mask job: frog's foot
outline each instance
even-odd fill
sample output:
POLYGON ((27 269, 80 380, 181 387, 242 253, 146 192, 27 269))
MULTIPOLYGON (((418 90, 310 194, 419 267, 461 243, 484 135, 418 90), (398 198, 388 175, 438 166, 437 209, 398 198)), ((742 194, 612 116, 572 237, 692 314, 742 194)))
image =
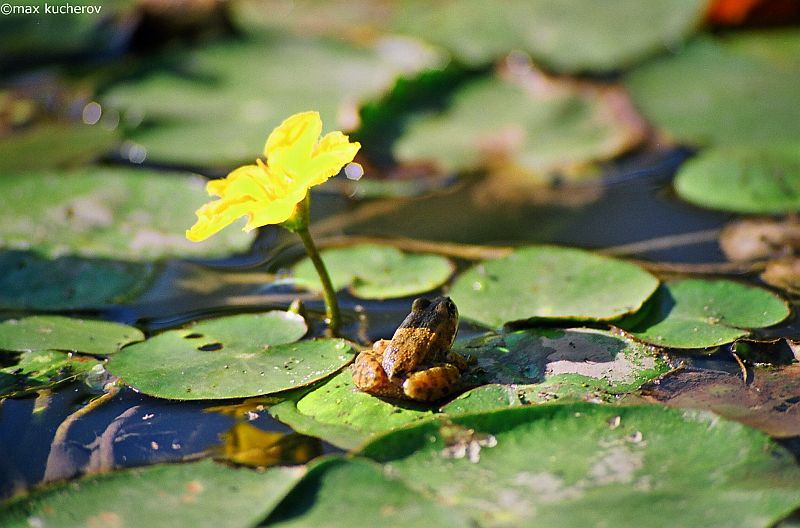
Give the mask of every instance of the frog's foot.
POLYGON ((471 364, 476 363, 476 358, 470 355, 462 355, 457 352, 451 351, 447 354, 446 359, 447 363, 451 364, 457 367, 459 371, 463 372, 467 370, 471 364))
POLYGON ((365 351, 358 355, 352 367, 352 376, 354 384, 359 390, 373 395, 396 398, 403 397, 403 394, 399 387, 391 381, 385 372, 381 363, 381 357, 372 351, 365 351))
POLYGON ((416 401, 429 402, 438 400, 454 392, 460 385, 461 376, 459 368, 452 364, 443 364, 413 373, 409 375, 403 384, 403 391, 406 397, 416 401))

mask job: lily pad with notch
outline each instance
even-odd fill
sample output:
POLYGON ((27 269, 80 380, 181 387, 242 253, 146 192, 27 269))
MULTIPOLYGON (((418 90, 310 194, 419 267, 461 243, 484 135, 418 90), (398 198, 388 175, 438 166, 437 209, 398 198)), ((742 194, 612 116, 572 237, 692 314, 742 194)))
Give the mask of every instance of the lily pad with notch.
POLYGON ((582 527, 595 524, 599 514, 610 526, 623 527, 722 524, 750 527, 770 525, 800 506, 800 471, 791 454, 760 432, 709 413, 652 406, 611 406, 582 403, 531 406, 431 420, 375 438, 356 454, 384 464, 384 471, 412 488, 446 504, 454 504, 480 526, 541 526, 582 527))
POLYGON ((296 341, 307 332, 304 318, 290 312, 273 311, 260 314, 244 314, 203 321, 186 328, 166 331, 147 340, 127 347, 125 353, 114 355, 108 364, 108 370, 139 391, 157 397, 181 400, 240 398, 270 394, 308 385, 334 373, 353 360, 350 346, 343 339, 319 339, 296 341))
POLYGON ((577 249, 548 246, 531 246, 515 250, 510 256, 494 260, 483 261, 457 277, 450 292, 452 299, 456 302, 463 317, 490 327, 500 327, 509 322, 535 320, 609 321, 637 311, 658 287, 658 279, 634 264, 577 249))
POLYGON ((306 471, 303 467, 278 467, 262 472, 241 468, 234 468, 205 460, 200 462, 167 464, 117 471, 54 485, 16 499, 0 508, 0 524, 7 527, 29 527, 32 521, 55 526, 129 526, 138 525, 184 527, 251 527, 262 521, 293 487, 306 471))
POLYGON ((6 320, 0 324, 0 350, 24 352, 24 351, 54 350, 99 355, 106 355, 116 353, 124 346, 133 342, 144 340, 144 334, 136 328, 123 324, 107 321, 78 319, 60 316, 32 316, 16 320, 6 320))
MULTIPOLYGON (((367 299, 381 299, 403 297, 426 292, 437 288, 446 282, 455 270, 455 266, 449 259, 437 255, 413 253, 404 253, 392 246, 372 244, 361 244, 349 247, 329 249, 322 252, 322 258, 330 274, 334 289, 338 290, 347 287, 354 296, 367 299)), ((316 291, 321 291, 321 284, 310 260, 306 258, 294 266, 293 271, 297 284, 316 291)))
POLYGON ((790 310, 785 300, 764 289, 727 280, 682 279, 664 283, 641 312, 616 324, 638 340, 662 347, 690 349, 708 348, 732 342, 739 338, 749 335, 751 329, 770 326, 781 322, 789 316, 790 310))

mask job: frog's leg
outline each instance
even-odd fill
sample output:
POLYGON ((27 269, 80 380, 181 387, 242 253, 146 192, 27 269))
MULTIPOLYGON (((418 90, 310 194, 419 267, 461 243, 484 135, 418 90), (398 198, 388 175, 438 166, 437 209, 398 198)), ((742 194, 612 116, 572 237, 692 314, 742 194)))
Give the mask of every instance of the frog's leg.
POLYGON ((402 385, 405 396, 416 401, 430 402, 438 400, 450 394, 460 386, 461 373, 458 367, 452 364, 446 363, 410 374, 402 385))
POLYGON ((378 351, 377 345, 374 350, 368 350, 360 353, 357 357, 352 368, 352 375, 355 386, 362 391, 373 395, 396 398, 403 396, 402 390, 394 382, 393 384, 385 372, 381 363, 382 357, 382 350, 378 351))
POLYGON ((453 351, 449 351, 446 357, 446 361, 451 364, 457 367, 459 371, 464 372, 469 368, 469 365, 476 363, 475 357, 469 355, 465 356, 453 351))

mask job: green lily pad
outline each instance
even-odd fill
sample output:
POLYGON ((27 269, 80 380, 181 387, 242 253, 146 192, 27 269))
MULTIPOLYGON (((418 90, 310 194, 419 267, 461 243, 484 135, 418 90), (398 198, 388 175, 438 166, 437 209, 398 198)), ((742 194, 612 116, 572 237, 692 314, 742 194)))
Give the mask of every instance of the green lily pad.
POLYGON ((448 108, 443 113, 423 115, 412 121, 393 147, 394 156, 404 163, 433 162, 446 172, 472 170, 487 165, 497 170, 524 174, 534 181, 547 182, 556 172, 562 177, 575 178, 601 174, 596 170, 596 162, 615 157, 640 143, 644 137, 644 129, 640 120, 629 118, 635 113, 620 111, 626 100, 621 92, 557 82, 540 82, 537 88, 528 87, 522 79, 517 81, 493 77, 478 79, 462 86, 453 96, 448 108))
POLYGON ((15 310, 62 310, 82 308, 95 308, 131 299, 143 291, 152 278, 155 267, 151 264, 119 261, 104 259, 89 259, 77 257, 61 257, 50 259, 28 251, 0 251, 0 309, 15 310))
POLYGON ((404 2, 395 23, 399 30, 427 39, 452 51, 457 58, 472 66, 485 65, 513 50, 523 50, 531 54, 535 61, 555 70, 564 72, 605 71, 620 69, 677 44, 689 35, 699 23, 706 5, 700 0, 672 0, 664 2, 638 2, 631 0, 604 5, 602 9, 591 9, 580 3, 564 3, 557 0, 520 0, 505 2, 499 6, 477 0, 460 1, 404 2))
POLYGON ((327 35, 354 40, 363 39, 364 31, 404 33, 447 48, 462 63, 480 68, 517 49, 532 54, 537 62, 556 70, 568 72, 617 70, 678 45, 700 24, 706 5, 702 0, 680 0, 637 2, 630 0, 610 3, 595 11, 579 3, 566 3, 555 0, 506 0, 497 5, 476 0, 458 0, 378 2, 367 0, 335 0, 323 2, 312 0, 294 0, 291 5, 277 6, 265 0, 250 0, 233 5, 239 24, 273 30, 288 30, 300 35, 327 35))
POLYGON ((675 189, 680 197, 702 207, 741 213, 762 214, 790 213, 800 211, 800 142, 794 145, 753 147, 743 146, 710 149, 704 151, 681 167, 675 179, 675 189))
POLYGON ((36 247, 39 252, 54 255, 69 253, 83 256, 141 260, 171 256, 186 257, 204 257, 228 255, 233 251, 245 251, 254 236, 232 229, 224 230, 210 242, 194 243, 187 240, 183 234, 194 220, 194 211, 209 199, 204 189, 205 180, 195 175, 115 168, 85 168, 67 172, 45 171, 0 179, 0 190, 7 199, 7 204, 0 212, 0 244, 5 247, 20 248, 36 247))
POLYGON ((407 425, 432 416, 432 409, 428 406, 405 402, 399 406, 359 391, 352 383, 352 375, 349 370, 345 370, 297 400, 287 400, 271 407, 270 412, 275 418, 288 425, 294 430, 308 435, 315 436, 344 449, 351 449, 357 447, 376 434, 407 425))
POLYGON ((145 339, 143 333, 136 328, 123 324, 105 321, 76 319, 59 316, 35 316, 16 320, 8 320, 0 323, 0 349, 11 351, 55 350, 102 355, 115 353, 127 344, 145 339))
POLYGON ((414 53, 396 54, 392 46, 357 47, 340 41, 299 39, 273 36, 243 37, 176 55, 172 53, 168 62, 154 72, 118 84, 104 94, 104 102, 141 122, 142 126, 132 131, 130 138, 145 148, 147 160, 173 164, 232 168, 236 163, 251 162, 260 154, 269 131, 292 113, 313 109, 319 111, 327 129, 354 130, 358 124, 357 106, 360 101, 378 96, 391 87, 399 76, 412 74, 439 63, 440 56, 417 45, 414 53))
POLYGON ((77 481, 55 485, 16 500, 0 509, 0 523, 5 527, 54 526, 100 526, 251 527, 262 521, 293 487, 305 472, 301 467, 276 467, 263 472, 233 468, 205 460, 197 463, 157 465, 92 476, 77 481))
POLYGON ((404 483, 386 474, 378 464, 359 458, 346 459, 330 457, 314 464, 300 483, 273 512, 267 520, 268 526, 285 527, 306 527, 310 526, 347 527, 368 525, 385 527, 432 526, 469 526, 468 518, 458 509, 448 506, 412 489, 404 483))
POLYGON ((431 497, 456 507, 482 526, 543 526, 582 527, 596 525, 598 518, 614 527, 731 525, 746 527, 765 527, 800 506, 800 471, 791 454, 757 431, 707 413, 652 406, 621 407, 587 404, 556 405, 550 404, 448 418, 446 422, 431 421, 379 437, 367 445, 360 454, 384 463, 384 471, 431 497))
POLYGON ((572 329, 534 329, 518 331, 498 336, 483 337, 457 347, 457 351, 474 357, 483 374, 481 382, 490 384, 469 391, 444 407, 447 413, 466 412, 556 400, 612 400, 613 396, 633 391, 646 382, 656 378, 669 370, 669 365, 645 345, 608 331, 576 328, 572 329))
POLYGON ((81 165, 99 157, 110 151, 118 139, 116 134, 98 125, 91 126, 81 125, 42 125, 31 130, 13 134, 0 141, 0 177, 24 171, 33 171, 58 167, 81 165))
POLYGON ((800 68, 800 31, 792 30, 734 35, 721 39, 702 38, 692 42, 678 54, 652 63, 635 70, 628 76, 626 83, 635 101, 645 116, 680 142, 696 145, 791 142, 800 141, 800 68))
POLYGON ((127 347, 124 353, 113 356, 108 365, 108 370, 141 392, 158 397, 182 400, 237 398, 269 394, 311 384, 337 371, 353 359, 349 345, 342 339, 319 339, 295 342, 306 333, 305 321, 299 315, 288 312, 273 311, 261 314, 245 314, 204 321, 183 329, 166 331, 145 341, 127 347))
MULTIPOLYGON (((393 247, 373 244, 363 244, 349 247, 326 250, 322 252, 322 258, 329 273, 335 290, 347 287, 354 296, 369 299, 381 299, 401 297, 422 293, 435 289, 445 283, 456 268, 451 261, 441 256, 425 254, 407 254, 393 247)), ((310 260, 306 258, 292 268, 298 285, 317 291, 322 289, 318 276, 310 260)))
POLYGON ((454 283, 450 293, 463 317, 491 327, 500 327, 509 322, 533 319, 560 319, 598 321, 610 320, 637 311, 657 288, 658 280, 649 273, 630 263, 576 249, 545 246, 533 246, 516 250, 509 257, 482 262, 459 276, 454 283))
POLYGON ((659 346, 674 348, 706 348, 728 343, 749 334, 749 329, 765 327, 779 323, 788 317, 790 310, 785 301, 767 290, 726 280, 713 281, 697 279, 688 279, 668 282, 662 285, 642 313, 617 324, 639 340, 659 346))
POLYGON ((90 372, 95 368, 103 368, 98 360, 85 356, 73 356, 59 351, 49 350, 23 352, 19 357, 16 364, 0 369, 3 375, 0 379, 0 397, 25 394, 34 391, 52 388, 62 383, 74 380, 90 372))

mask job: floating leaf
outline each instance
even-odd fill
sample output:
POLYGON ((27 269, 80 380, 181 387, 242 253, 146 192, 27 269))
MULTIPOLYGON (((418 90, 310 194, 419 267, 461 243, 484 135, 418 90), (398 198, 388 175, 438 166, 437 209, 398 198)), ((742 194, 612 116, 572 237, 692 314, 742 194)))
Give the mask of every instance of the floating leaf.
POLYGON ((342 339, 319 339, 296 342, 306 331, 305 321, 299 315, 288 312, 273 311, 262 314, 244 314, 205 321, 183 329, 166 331, 143 342, 128 346, 124 353, 113 356, 108 365, 108 370, 141 392, 158 397, 183 400, 238 398, 268 394, 307 385, 334 373, 352 359, 349 346, 342 339))
MULTIPOLYGON (((348 287, 354 296, 369 299, 380 299, 402 297, 430 291, 442 285, 454 271, 454 265, 446 258, 436 255, 404 253, 393 247, 373 244, 363 244, 349 247, 326 250, 322 252, 322 257, 330 274, 333 287, 337 290, 348 287)), ((307 257, 293 268, 297 283, 310 289, 321 291, 321 286, 317 273, 307 257)))
POLYGON ((93 476, 72 482, 56 485, 17 500, 0 509, 0 524, 7 527, 28 527, 34 524, 49 526, 161 526, 198 528, 203 527, 254 527, 282 500, 304 473, 304 468, 292 467, 272 468, 265 472, 232 468, 206 460, 189 464, 166 464, 128 470, 93 476))
POLYGON ((466 526, 470 524, 459 508, 449 507, 413 489, 402 482, 386 474, 379 465, 360 458, 327 458, 314 465, 307 475, 276 509, 267 520, 268 526, 285 527, 306 527, 311 526, 346 527, 372 525, 384 527, 427 526, 466 526))
POLYGON ((66 253, 89 257, 102 257, 132 260, 143 260, 169 256, 192 257, 225 255, 247 249, 254 235, 226 229, 211 243, 191 243, 184 236, 186 228, 191 225, 195 209, 207 199, 202 178, 188 174, 101 167, 60 172, 44 171, 0 179, 0 192, 7 200, 0 213, 0 246, 8 248, 23 248, 36 247, 38 252, 59 255, 66 253))
POLYGON ((688 279, 668 282, 662 285, 642 313, 618 324, 638 339, 658 346, 676 348, 707 348, 731 342, 748 334, 750 328, 766 327, 781 322, 789 315, 790 311, 785 301, 766 290, 726 280, 713 281, 697 279, 688 279))
POLYGON ((632 264, 576 249, 545 246, 534 246, 516 250, 511 256, 483 262, 457 277, 450 293, 463 317, 490 326, 499 327, 508 322, 536 319, 609 320, 637 311, 658 286, 658 280, 647 272, 632 264))
POLYGON ((800 251, 800 219, 792 217, 777 220, 760 218, 756 219, 745 219, 732 222, 724 227, 720 235, 720 246, 728 259, 732 261, 745 261, 773 257, 779 257, 800 251))
POLYGON ((602 9, 592 10, 579 3, 566 4, 557 0, 515 0, 496 5, 476 0, 475 1, 405 2, 401 4, 394 22, 399 29, 441 45, 452 51, 457 58, 471 65, 485 65, 513 50, 528 51, 537 62, 555 70, 568 72, 617 70, 678 44, 691 33, 702 17, 705 3, 698 0, 672 0, 664 2, 637 2, 632 0, 604 5, 602 9))
POLYGON ((347 369, 297 400, 288 400, 271 407, 270 412, 274 417, 290 426, 296 431, 321 438, 330 443, 344 449, 352 449, 376 434, 400 427, 429 417, 433 414, 430 406, 405 402, 400 406, 362 392, 355 388, 352 382, 352 373, 347 369))
POLYGON ((255 467, 268 467, 277 465, 296 464, 304 464, 322 454, 322 445, 320 439, 289 432, 265 431, 248 422, 237 422, 232 428, 221 435, 223 445, 215 451, 218 458, 237 464, 255 467))
POLYGON ((26 251, 0 251, 0 308, 11 310, 61 310, 81 308, 95 308, 127 300, 139 293, 148 285, 155 268, 150 264, 126 262, 104 259, 88 259, 76 257, 60 257, 53 259, 44 258, 35 253, 26 251))
POLYGON ((669 366, 642 344, 607 331, 588 329, 530 329, 497 336, 484 337, 457 347, 458 351, 475 358, 482 374, 481 381, 489 384, 469 391, 443 408, 447 413, 466 412, 555 400, 608 399, 615 395, 637 390, 642 384, 667 372, 669 366))
POLYGON ((443 113, 421 116, 411 122, 393 148, 394 157, 405 163, 432 161, 445 171, 473 170, 487 165, 496 171, 522 174, 538 184, 549 182, 555 172, 562 178, 579 178, 596 172, 596 162, 612 158, 634 147, 644 139, 645 128, 621 91, 587 85, 577 85, 548 79, 532 70, 520 79, 481 78, 460 87, 443 113))
POLYGON ((8 320, 0 323, 0 350, 17 351, 54 350, 102 355, 112 354, 120 350, 124 345, 145 339, 142 332, 131 326, 105 321, 76 319, 59 316, 34 316, 16 320, 8 320))
POLYGON ((99 125, 90 126, 82 125, 44 125, 22 132, 18 132, 0 140, 0 177, 19 172, 79 165, 99 157, 111 150, 118 138, 115 134, 99 125))
POLYGON ((415 54, 394 54, 391 46, 358 47, 334 40, 313 40, 263 36, 222 42, 182 54, 172 54, 161 69, 134 80, 127 80, 110 89, 104 96, 105 103, 122 110, 124 115, 135 116, 144 124, 130 136, 145 149, 147 160, 180 165, 226 167, 252 160, 262 149, 267 133, 290 114, 313 109, 320 112, 323 122, 333 129, 352 130, 358 126, 357 105, 359 101, 377 96, 392 86, 397 78, 437 64, 441 60, 436 54, 417 45, 415 54))
POLYGON ((0 397, 23 394, 28 392, 50 388, 65 382, 73 380, 89 372, 96 367, 100 368, 101 362, 89 357, 72 356, 59 351, 45 350, 41 351, 23 352, 14 365, 0 369, 0 373, 4 374, 0 379, 0 397))
POLYGON ((712 149, 704 151, 681 167, 675 179, 675 189, 680 197, 702 207, 742 213, 769 214, 788 213, 800 211, 800 142, 795 145, 757 147, 745 146, 712 149))
POLYGON ((551 404, 449 418, 447 422, 432 421, 388 434, 369 443, 360 454, 384 463, 384 471, 422 492, 446 504, 454 504, 481 526, 542 526, 583 527, 595 524, 599 514, 610 527, 653 525, 697 526, 710 524, 761 527, 780 519, 799 505, 800 472, 790 453, 771 442, 765 434, 707 413, 652 406, 619 407, 588 404, 557 405, 551 404))
POLYGON ((753 377, 745 385, 740 375, 733 375, 717 370, 685 370, 677 371, 661 379, 658 384, 648 385, 645 392, 647 398, 673 407, 709 410, 733 420, 761 430, 775 438, 797 437, 800 432, 800 365, 795 364, 782 367, 771 367, 755 366, 749 369, 753 377))
POLYGON ((792 142, 800 141, 800 64, 800 32, 792 30, 732 35, 723 39, 700 38, 687 45, 679 54, 656 61, 635 70, 628 77, 626 83, 637 105, 650 120, 681 142, 695 145, 792 142))

